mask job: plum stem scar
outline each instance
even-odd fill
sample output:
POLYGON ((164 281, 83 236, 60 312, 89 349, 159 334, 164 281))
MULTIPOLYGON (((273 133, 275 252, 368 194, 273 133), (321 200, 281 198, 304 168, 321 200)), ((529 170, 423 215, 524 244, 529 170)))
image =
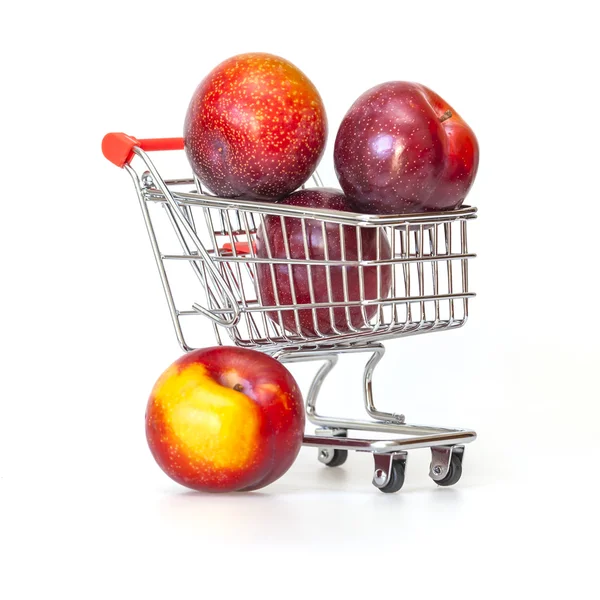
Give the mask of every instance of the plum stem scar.
POLYGON ((440 123, 445 121, 453 116, 451 110, 447 110, 440 118, 440 123))

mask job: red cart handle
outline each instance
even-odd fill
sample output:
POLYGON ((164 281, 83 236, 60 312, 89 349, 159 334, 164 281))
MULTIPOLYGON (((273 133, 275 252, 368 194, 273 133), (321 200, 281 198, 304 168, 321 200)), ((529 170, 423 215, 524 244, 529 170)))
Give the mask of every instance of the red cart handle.
POLYGON ((183 138, 170 138, 148 139, 139 140, 123 133, 107 133, 102 140, 102 151, 106 159, 121 168, 130 163, 134 156, 133 148, 138 147, 145 151, 155 151, 180 150, 184 148, 184 142, 183 138))

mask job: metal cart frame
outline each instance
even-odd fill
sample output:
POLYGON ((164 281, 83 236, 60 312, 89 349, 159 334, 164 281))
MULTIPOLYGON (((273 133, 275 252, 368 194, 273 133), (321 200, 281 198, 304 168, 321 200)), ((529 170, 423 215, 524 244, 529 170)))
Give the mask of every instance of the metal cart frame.
MULTIPOLYGON (((431 448, 432 458, 429 475, 440 486, 454 485, 461 477, 464 445, 477 439, 475 431, 406 424, 404 415, 377 410, 372 391, 372 373, 384 354, 383 340, 462 327, 468 319, 468 300, 476 295, 468 290, 468 261, 475 256, 467 250, 467 223, 476 217, 476 208, 466 207, 447 212, 404 215, 371 215, 216 197, 204 192, 198 178, 163 180, 146 151, 183 149, 182 138, 139 140, 121 133, 110 133, 103 139, 103 152, 110 161, 128 171, 134 183, 179 344, 185 352, 193 349, 186 337, 182 320, 204 316, 211 320, 217 341, 221 345, 225 333, 235 345, 261 350, 283 362, 322 361, 306 397, 306 417, 317 429, 314 435, 304 435, 304 445, 318 448, 318 460, 328 466, 338 466, 345 462, 349 450, 371 452, 374 458, 373 485, 384 492, 397 492, 403 485, 408 449, 431 448), (352 419, 320 415, 315 405, 323 382, 336 364, 341 353, 368 353, 363 380, 364 406, 368 419, 352 419), (273 256, 267 242, 267 256, 256 251, 256 235, 269 219, 280 219, 284 233, 289 219, 299 219, 304 231, 305 256, 292 255, 286 241, 286 256, 273 256), (197 279, 203 300, 180 309, 169 278, 168 263, 187 261, 197 279), (295 301, 293 269, 307 269, 311 302, 304 304, 279 302, 275 268, 287 270, 292 297, 295 301), (181 248, 175 252, 164 252, 160 246, 151 206, 161 206, 181 248), (307 224, 322 226, 325 256, 311 257, 306 240, 307 224), (257 276, 259 264, 270 270, 276 302, 268 305, 257 276), (338 227, 342 255, 331 259, 324 228, 338 227), (363 232, 368 229, 377 237, 377 257, 362 256, 363 232), (327 279, 327 299, 318 298, 313 289, 313 275, 318 272, 327 279), (344 243, 349 231, 357 237, 357 256, 345 254, 344 243), (393 435, 390 439, 348 437, 349 430, 393 435), (343 298, 333 290, 331 282, 334 270, 343 275, 343 298), (377 272, 377 291, 364 290, 365 272, 377 272), (310 332, 300 326, 301 315, 312 314, 314 326, 310 332), (318 314, 331 316, 328 331, 320 331, 318 314), (353 295, 348 282, 353 276, 359 284, 360 296, 353 295), (383 289, 383 272, 391 276, 390 290, 383 289), (130 165, 135 156, 143 166, 141 173, 130 165), (345 311, 347 326, 340 328, 338 324, 341 311, 345 311), (294 314, 296 326, 291 328, 285 314, 294 314), (388 254, 381 251, 383 238, 391 246, 388 254), (179 190, 193 185, 192 192, 179 190)), ((323 186, 316 172, 313 176, 316 186, 323 186)))

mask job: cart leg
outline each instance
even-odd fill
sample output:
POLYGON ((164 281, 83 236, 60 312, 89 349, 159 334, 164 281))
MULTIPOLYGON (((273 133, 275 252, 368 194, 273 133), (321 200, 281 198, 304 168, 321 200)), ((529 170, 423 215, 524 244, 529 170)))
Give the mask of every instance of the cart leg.
POLYGON ((317 418, 316 405, 317 398, 322 385, 326 377, 331 371, 337 363, 338 359, 338 355, 333 354, 321 356, 320 358, 326 362, 320 367, 320 368, 313 380, 309 389, 306 400, 306 410, 307 418, 314 424, 319 424, 314 420, 317 418))
MULTIPOLYGON (((290 352, 285 350, 273 356, 282 363, 289 362, 320 361, 324 361, 324 364, 320 367, 315 376, 308 391, 306 398, 306 415, 309 421, 315 425, 326 427, 330 426, 328 419, 324 419, 317 414, 316 409, 316 403, 319 392, 325 379, 337 363, 339 357, 338 354, 328 353, 320 351, 301 353, 290 352)), ((335 428, 335 424, 330 425, 335 428)))
POLYGON ((339 419, 321 416, 316 412, 316 403, 318 395, 324 380, 337 363, 340 353, 358 353, 371 352, 372 354, 365 367, 363 379, 363 390, 365 410, 374 421, 387 424, 402 424, 406 421, 404 415, 400 414, 384 412, 377 409, 374 403, 372 388, 372 381, 374 369, 384 355, 385 349, 382 344, 371 344, 361 347, 351 347, 339 349, 334 353, 329 353, 322 350, 299 352, 281 351, 273 356, 282 362, 325 361, 314 378, 306 398, 306 414, 309 421, 317 426, 338 428, 344 428, 339 419))
POLYGON ((405 423, 405 416, 401 414, 389 413, 377 410, 374 404, 372 389, 372 379, 374 370, 377 365, 385 353, 385 349, 383 345, 379 344, 374 344, 365 349, 373 350, 373 354, 366 364, 364 374, 364 401, 366 411, 371 418, 379 421, 395 423, 405 423))

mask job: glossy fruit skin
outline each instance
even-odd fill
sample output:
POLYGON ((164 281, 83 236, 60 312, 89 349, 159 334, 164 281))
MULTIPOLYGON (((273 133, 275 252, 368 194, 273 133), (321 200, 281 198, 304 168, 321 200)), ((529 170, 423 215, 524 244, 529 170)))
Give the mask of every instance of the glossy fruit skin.
MULTIPOLYGON (((310 276, 307 266, 295 265, 291 267, 295 292, 293 298, 288 265, 274 265, 276 287, 274 288, 269 265, 258 263, 257 268, 257 279, 263 305, 294 305, 311 303, 309 281, 313 282, 314 302, 329 302, 326 266, 311 266, 310 276), (279 302, 275 301, 275 288, 278 293, 279 302)), ((312 309, 298 309, 300 333, 310 337, 350 332, 365 325, 361 307, 350 307, 348 320, 345 307, 333 308, 333 323, 329 308, 316 309, 316 327, 312 309)), ((356 208, 339 190, 321 188, 296 191, 279 203, 309 208, 322 208, 356 212, 356 208)), ((267 241, 273 258, 287 258, 284 236, 280 216, 268 216, 265 220, 265 228, 260 227, 257 236, 257 256, 265 258, 269 257, 267 241)), ((365 299, 374 299, 381 295, 386 298, 391 286, 391 266, 380 267, 380 290, 377 281, 377 267, 363 267, 365 299)), ((286 236, 291 259, 306 259, 301 219, 285 217, 286 236)), ((309 259, 321 260, 326 259, 322 222, 315 219, 306 219, 309 259)), ((342 239, 338 224, 326 223, 325 233, 328 249, 328 260, 342 260, 342 239)), ((372 228, 361 228, 362 260, 377 260, 377 231, 372 228)), ((333 301, 345 301, 343 271, 343 266, 330 266, 330 278, 333 301)), ((358 260, 357 234, 355 226, 344 226, 345 260, 358 260)), ((347 267, 348 300, 360 300, 359 267, 347 267)), ((281 311, 284 329, 291 334, 299 334, 298 327, 293 311, 281 311)), ((382 231, 379 238, 380 259, 390 259, 391 251, 387 237, 382 231)), ((367 320, 374 316, 378 308, 374 304, 365 309, 367 320)), ((279 323, 278 313, 269 311, 268 315, 275 323, 279 323)))
POLYGON ((215 194, 222 197, 261 200, 271 200, 281 198, 298 188, 312 175, 324 151, 327 134, 327 121, 323 103, 315 86, 299 69, 285 59, 265 53, 250 53, 235 56, 218 65, 200 84, 195 91, 187 112, 184 128, 185 151, 192 168, 201 181, 215 194))
POLYGON ((195 490, 213 492, 246 491, 262 488, 276 480, 288 470, 298 454, 303 438, 305 417, 301 392, 293 377, 281 363, 269 356, 253 350, 226 346, 219 346, 189 352, 173 363, 158 379, 149 398, 146 414, 146 437, 153 456, 164 472, 177 482, 195 490))
POLYGON ((346 114, 337 133, 334 149, 335 170, 341 186, 348 197, 355 201, 362 212, 381 214, 400 214, 447 210, 460 207, 471 187, 476 176, 479 160, 479 147, 474 133, 453 108, 438 95, 423 85, 409 82, 388 82, 372 88, 359 97, 346 114))

